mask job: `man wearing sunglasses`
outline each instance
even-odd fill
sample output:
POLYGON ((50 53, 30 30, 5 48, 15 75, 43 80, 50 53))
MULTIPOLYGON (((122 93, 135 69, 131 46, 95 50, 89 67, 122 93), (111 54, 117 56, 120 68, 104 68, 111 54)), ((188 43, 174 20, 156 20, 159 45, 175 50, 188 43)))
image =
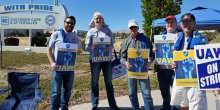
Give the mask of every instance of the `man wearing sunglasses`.
MULTIPOLYGON (((128 69, 132 68, 128 61, 128 48, 143 49, 150 49, 150 56, 148 64, 145 66, 149 66, 153 62, 154 58, 154 54, 152 51, 152 44, 148 38, 142 33, 140 33, 138 32, 139 28, 138 23, 133 19, 128 21, 128 30, 130 34, 121 45, 120 58, 121 63, 125 64, 126 68, 128 69)), ((149 78, 145 79, 129 78, 128 76, 127 81, 128 81, 129 95, 130 100, 133 110, 139 110, 139 104, 137 94, 137 85, 138 81, 140 86, 144 102, 145 110, 153 110, 153 101, 152 101, 150 85, 149 78)))
MULTIPOLYGON (((181 110, 207 110, 207 106, 206 91, 202 90, 198 90, 200 89, 197 87, 187 87, 173 86, 171 96, 171 105, 173 110, 177 110, 176 109, 177 106, 181 106, 181 110)), ((195 28, 196 24, 196 20, 194 15, 190 13, 185 13, 187 14, 182 15, 180 25, 182 31, 178 36, 174 44, 174 51, 191 50, 192 48, 193 50, 195 45, 203 45, 208 43, 208 40, 206 36, 203 36, 196 31, 195 28)), ((183 69, 185 65, 177 65, 177 63, 173 62, 172 64, 172 68, 177 68, 177 66, 181 66, 183 69)), ((176 83, 176 81, 174 78, 174 83, 176 83)), ((197 73, 191 73, 195 75, 197 73)))
MULTIPOLYGON (((80 40, 78 36, 73 32, 72 32, 74 28, 76 21, 74 16, 68 16, 70 17, 66 17, 64 23, 64 29, 60 29, 57 31, 56 31, 51 35, 48 47, 47 54, 48 58, 50 62, 50 66, 52 70, 52 80, 51 99, 51 110, 59 110, 60 107, 61 109, 62 110, 68 110, 68 104, 71 94, 74 78, 74 71, 56 71, 58 70, 57 61, 58 58, 61 59, 67 59, 65 58, 66 56, 69 60, 72 57, 71 52, 70 53, 70 54, 57 57, 58 51, 58 50, 60 43, 65 43, 67 47, 68 44, 77 44, 78 46, 77 53, 80 53, 80 40), (61 90, 63 90, 62 95, 61 97, 61 90), (61 88, 63 84, 63 89, 61 89, 61 88), (59 58, 61 57, 63 57, 63 58, 59 58)), ((67 62, 68 65, 71 62, 69 61, 67 62)), ((74 61, 72 60, 70 61, 72 62, 74 61)))

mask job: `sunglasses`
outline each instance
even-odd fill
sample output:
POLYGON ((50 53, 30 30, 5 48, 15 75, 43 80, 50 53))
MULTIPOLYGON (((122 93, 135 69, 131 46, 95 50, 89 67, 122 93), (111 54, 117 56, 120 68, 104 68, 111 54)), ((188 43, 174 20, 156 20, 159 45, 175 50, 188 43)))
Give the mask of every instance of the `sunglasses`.
POLYGON ((65 21, 65 23, 73 25, 75 24, 72 22, 65 21))
POLYGON ((138 27, 136 26, 131 26, 130 29, 136 29, 138 27))

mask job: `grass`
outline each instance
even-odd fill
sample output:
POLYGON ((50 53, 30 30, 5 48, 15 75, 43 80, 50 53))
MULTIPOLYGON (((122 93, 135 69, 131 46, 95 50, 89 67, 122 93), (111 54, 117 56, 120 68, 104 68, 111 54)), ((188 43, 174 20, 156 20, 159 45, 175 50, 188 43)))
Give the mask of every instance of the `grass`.
POLYGON ((45 53, 35 53, 33 52, 29 54, 31 55, 27 55, 27 53, 23 52, 7 51, 3 51, 3 59, 2 63, 3 61, 2 67, 5 68, 10 68, 19 67, 23 66, 27 64, 36 65, 45 64, 49 64, 49 62, 45 53))
MULTIPOLYGON (((70 101, 70 105, 81 104, 86 102, 90 102, 90 69, 88 61, 88 55, 78 55, 77 57, 76 70, 80 70, 85 72, 84 73, 80 73, 75 75, 74 83, 73 87, 72 94, 70 101)), ((19 68, 24 66, 28 64, 31 65, 35 65, 36 67, 41 64, 48 64, 49 66, 49 62, 47 58, 47 55, 43 53, 32 53, 28 55, 24 52, 18 52, 4 51, 3 54, 3 68, 19 68)), ((44 98, 40 103, 39 109, 42 110, 49 109, 50 99, 51 82, 51 78, 41 78, 40 81, 40 86, 39 86, 43 92, 44 98)), ((115 95, 116 97, 126 95, 128 94, 128 90, 127 85, 126 78, 127 77, 123 76, 121 77, 113 80, 113 83, 115 91, 115 95)), ((106 94, 104 80, 103 75, 100 75, 99 83, 100 99, 100 100, 106 98, 106 94)), ((158 89, 158 84, 156 76, 152 76, 150 82, 151 80, 151 89, 153 90, 158 89)), ((8 94, 4 94, 6 95, 0 96, 0 103, 4 100, 7 95, 8 94)), ((4 88, 2 87, 0 86, 0 88, 4 88)))

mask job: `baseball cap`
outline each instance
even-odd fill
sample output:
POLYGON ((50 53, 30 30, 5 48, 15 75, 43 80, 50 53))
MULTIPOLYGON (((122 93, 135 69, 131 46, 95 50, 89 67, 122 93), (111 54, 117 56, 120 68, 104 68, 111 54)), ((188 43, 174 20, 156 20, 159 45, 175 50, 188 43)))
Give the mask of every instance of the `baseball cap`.
POLYGON ((128 24, 128 28, 133 27, 131 26, 135 26, 139 27, 138 23, 136 23, 138 22, 133 19, 132 19, 130 20, 129 20, 128 24))
POLYGON ((165 19, 165 21, 170 20, 175 20, 176 22, 176 20, 175 16, 171 15, 167 16, 165 19))
POLYGON ((181 22, 186 21, 195 21, 195 16, 194 15, 190 13, 185 13, 187 14, 182 15, 181 20, 181 22))

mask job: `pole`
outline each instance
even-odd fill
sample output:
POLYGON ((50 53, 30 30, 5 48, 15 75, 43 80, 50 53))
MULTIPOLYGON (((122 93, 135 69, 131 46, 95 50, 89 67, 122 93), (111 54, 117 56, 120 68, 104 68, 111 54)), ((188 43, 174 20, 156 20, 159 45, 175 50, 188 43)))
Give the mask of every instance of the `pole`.
MULTIPOLYGON (((31 39, 32 35, 32 31, 29 27, 29 47, 31 47, 31 39)), ((30 0, 30 4, 32 4, 32 0, 30 0)), ((32 14, 32 11, 30 11, 30 14, 32 14)))
POLYGON ((0 41, 1 51, 0 55, 1 59, 0 65, 1 63, 0 68, 1 70, 2 66, 2 41, 0 37, 0 41))
POLYGON ((54 6, 58 6, 58 0, 54 0, 54 6))

